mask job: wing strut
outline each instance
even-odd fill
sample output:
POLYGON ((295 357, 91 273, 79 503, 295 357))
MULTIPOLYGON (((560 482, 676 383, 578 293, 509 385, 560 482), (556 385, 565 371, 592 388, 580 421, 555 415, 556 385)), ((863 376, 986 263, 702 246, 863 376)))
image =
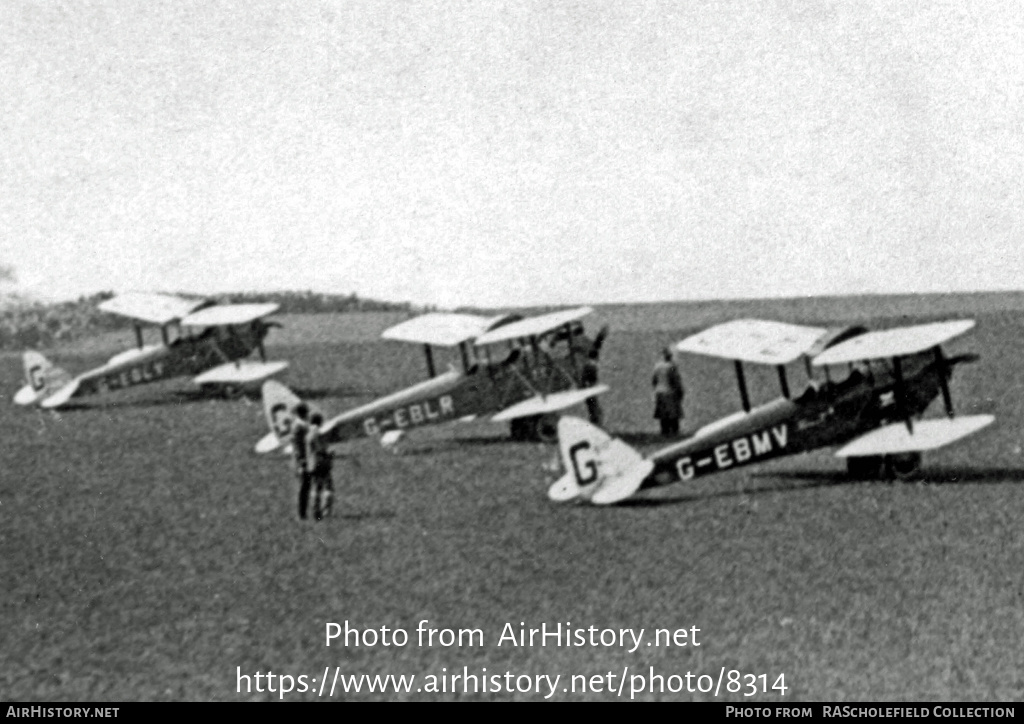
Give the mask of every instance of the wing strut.
POLYGON ((140 324, 133 324, 136 337, 137 347, 141 350, 144 345, 142 330, 140 324))
POLYGON ((901 359, 900 357, 892 357, 895 381, 895 395, 898 414, 903 418, 907 427, 909 433, 913 434, 913 422, 910 415, 906 411, 904 381, 901 359))
POLYGON ((436 370, 431 347, 430 344, 424 344, 424 349, 429 376, 432 378, 436 376, 436 370))
POLYGON ((948 384, 948 365, 942 351, 940 346, 935 346, 934 351, 946 413, 949 418, 954 418, 954 413, 951 395, 948 384))
POLYGON ((784 397, 788 399, 790 398, 790 391, 786 374, 785 366, 780 364, 777 368, 781 390, 784 397))
POLYGON ((734 360, 735 369, 743 408, 745 412, 750 412, 751 407, 742 364, 740 360, 734 360))

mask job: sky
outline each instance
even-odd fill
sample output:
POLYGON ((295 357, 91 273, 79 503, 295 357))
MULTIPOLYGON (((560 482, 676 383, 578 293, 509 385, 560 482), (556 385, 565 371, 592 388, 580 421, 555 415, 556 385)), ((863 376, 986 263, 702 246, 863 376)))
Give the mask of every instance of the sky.
POLYGON ((1024 14, 1016 1, 663 1, 315 0, 293 3, 229 0, 5 0, 0 8, 0 268, 14 268, 17 282, 0 280, 6 289, 55 299, 108 290, 213 292, 306 289, 449 307, 595 303, 848 294, 999 290, 1024 288, 1024 190, 1024 14))

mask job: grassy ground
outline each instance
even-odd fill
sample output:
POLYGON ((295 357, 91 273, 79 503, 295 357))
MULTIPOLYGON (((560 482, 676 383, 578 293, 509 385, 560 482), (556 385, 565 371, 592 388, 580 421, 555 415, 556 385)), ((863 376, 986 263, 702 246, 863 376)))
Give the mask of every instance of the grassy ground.
MULTIPOLYGON (((845 479, 842 464, 825 451, 651 492, 633 503, 610 509, 552 506, 546 499, 548 453, 534 444, 508 442, 502 429, 481 424, 424 433, 402 457, 359 444, 337 466, 338 516, 319 525, 297 522, 293 484, 284 459, 255 457, 251 447, 265 431, 258 403, 199 399, 185 381, 123 393, 109 402, 57 414, 0 406, 0 653, 0 700, 214 700, 277 698, 269 693, 236 693, 236 670, 321 678, 327 665, 351 673, 437 675, 456 672, 563 675, 554 699, 613 699, 614 693, 562 693, 571 674, 699 674, 766 674, 769 691, 744 700, 1010 700, 1022 696, 1024 606, 1022 510, 1022 329, 1019 294, 940 298, 876 298, 861 301, 656 305, 601 308, 593 321, 613 324, 602 365, 608 426, 649 450, 656 448, 647 379, 658 348, 712 321, 750 315, 815 323, 872 320, 882 325, 970 314, 979 326, 948 350, 981 352, 981 363, 959 368, 952 387, 959 412, 993 412, 998 422, 973 438, 927 456, 924 484, 860 483, 845 479), (699 628, 699 647, 497 647, 506 622, 639 630, 699 628), (324 647, 325 622, 347 622, 360 628, 401 627, 411 633, 405 647, 324 647), (484 646, 417 647, 414 628, 422 618, 438 628, 479 628, 484 646), (769 689, 785 673, 786 697, 769 689)), ((288 318, 270 356, 292 360, 289 380, 331 413, 422 378, 420 350, 373 340, 394 315, 350 323, 343 317, 288 318)), ((688 425, 695 426, 738 408, 730 364, 686 359, 688 425)), ((107 351, 96 343, 55 355, 72 372, 101 361, 107 351)), ((20 360, 0 356, 0 388, 11 395, 20 384, 20 360)), ((756 399, 773 397, 778 385, 770 372, 749 375, 756 399)), ((347 698, 452 698, 414 692, 351 695, 347 698)), ((710 700, 711 692, 654 695, 655 699, 710 700)), ((490 694, 475 697, 539 699, 539 694, 490 694)))

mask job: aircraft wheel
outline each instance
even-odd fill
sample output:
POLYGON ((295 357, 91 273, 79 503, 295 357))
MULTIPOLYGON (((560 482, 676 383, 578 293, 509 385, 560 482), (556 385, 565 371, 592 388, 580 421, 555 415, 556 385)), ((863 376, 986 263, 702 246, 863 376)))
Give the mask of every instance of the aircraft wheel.
POLYGON ((886 469, 890 476, 897 480, 909 480, 918 476, 920 472, 921 462, 921 453, 906 453, 903 454, 887 456, 886 461, 886 469))
POLYGON ((533 418, 517 418, 510 421, 510 437, 515 441, 525 441, 531 439, 530 423, 533 418))
POLYGON ((877 456, 868 456, 866 457, 851 457, 847 458, 847 471, 849 476, 853 478, 873 480, 883 477, 884 467, 882 458, 877 456))
POLYGON ((510 422, 510 433, 513 440, 518 441, 538 441, 548 443, 557 443, 557 425, 558 419, 557 415, 538 415, 515 419, 510 422))
POLYGON ((541 442, 549 444, 554 444, 558 442, 558 416, 551 414, 538 416, 535 426, 535 439, 541 442))
POLYGON ((244 394, 244 388, 240 385, 227 384, 222 386, 221 394, 225 400, 233 400, 241 398, 244 394))

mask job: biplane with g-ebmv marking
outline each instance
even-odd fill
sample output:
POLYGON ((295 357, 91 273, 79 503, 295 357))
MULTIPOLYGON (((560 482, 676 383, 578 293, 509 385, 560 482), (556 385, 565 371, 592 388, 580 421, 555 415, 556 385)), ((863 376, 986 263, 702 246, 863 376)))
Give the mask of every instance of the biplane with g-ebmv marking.
POLYGON ((23 356, 26 384, 13 397, 16 404, 56 408, 83 397, 97 395, 181 376, 195 375, 193 381, 202 388, 231 396, 247 386, 256 385, 287 368, 288 362, 267 362, 263 341, 270 329, 281 325, 264 319, 280 307, 275 303, 218 305, 210 300, 191 300, 164 294, 127 293, 100 303, 101 310, 133 319, 137 347, 115 355, 100 367, 73 377, 35 351, 27 351, 23 356), (144 344, 142 325, 159 326, 161 344, 144 344), (259 352, 260 361, 246 359, 254 350, 259 352))
MULTIPOLYGON (((340 414, 321 425, 321 438, 329 445, 364 437, 377 438, 384 446, 393 445, 407 432, 429 425, 478 419, 510 423, 513 438, 555 441, 557 433, 557 412, 579 404, 608 390, 606 385, 583 386, 582 368, 587 358, 601 349, 606 329, 590 340, 579 321, 593 310, 585 307, 524 319, 517 315, 486 317, 466 314, 432 313, 417 317, 383 331, 382 338, 424 345, 429 380, 340 414), (462 365, 438 374, 434 357, 434 348, 458 348, 462 365)), ((268 453, 288 443, 294 412, 301 399, 283 385, 272 380, 263 384, 263 404, 270 432, 256 444, 256 452, 268 453)))
POLYGON ((596 504, 611 504, 625 500, 638 491, 820 448, 841 445, 834 455, 845 459, 850 476, 858 478, 909 477, 919 470, 922 452, 947 445, 980 430, 995 419, 990 415, 954 416, 949 384, 955 365, 978 359, 973 353, 946 357, 940 345, 974 327, 973 320, 957 320, 870 332, 861 327, 830 330, 759 320, 738 320, 713 327, 679 342, 676 350, 728 359, 734 361, 743 410, 700 429, 691 437, 644 457, 624 442, 579 419, 564 416, 559 422, 560 451, 566 473, 549 488, 549 497, 555 501, 586 500, 596 504), (743 361, 776 366, 783 397, 751 408, 744 374, 743 361), (785 366, 803 356, 810 382, 799 396, 790 395, 785 366), (918 419, 941 393, 946 415, 937 419, 918 419), (812 378, 812 366, 824 370, 824 381, 812 378))

